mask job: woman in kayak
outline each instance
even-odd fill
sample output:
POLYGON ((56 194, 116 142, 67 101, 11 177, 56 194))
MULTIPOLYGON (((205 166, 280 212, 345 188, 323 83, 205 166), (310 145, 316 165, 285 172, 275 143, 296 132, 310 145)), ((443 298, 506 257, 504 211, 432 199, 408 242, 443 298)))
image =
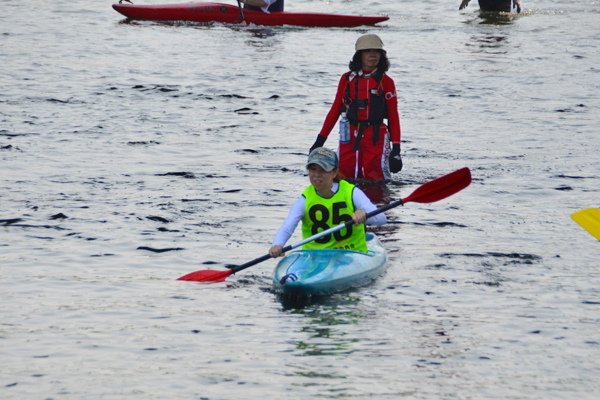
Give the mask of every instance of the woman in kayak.
POLYGON ((293 204, 287 217, 275 236, 269 254, 272 258, 282 255, 282 248, 292 235, 299 222, 302 221, 302 234, 304 239, 333 227, 351 220, 355 221, 354 225, 311 242, 303 245, 303 249, 346 249, 367 252, 365 223, 373 225, 384 225, 388 220, 383 212, 366 220, 367 213, 378 209, 360 189, 345 181, 338 179, 339 163, 336 153, 323 147, 319 147, 311 152, 306 165, 311 185, 306 188, 298 200, 293 204))
POLYGON ((284 0, 241 0, 242 3, 244 3, 244 9, 246 9, 258 11, 262 11, 267 13, 274 12, 282 12, 284 9, 284 0))
POLYGON ((403 168, 400 153, 400 121, 397 108, 397 99, 394 81, 386 73, 390 64, 381 40, 376 34, 360 36, 356 43, 354 56, 349 65, 350 71, 342 75, 334 102, 326 118, 321 131, 311 149, 322 147, 341 114, 340 126, 347 122, 344 118, 344 113, 349 123, 349 132, 340 128, 340 142, 338 151, 340 159, 340 172, 342 176, 355 179, 384 180, 392 179, 390 172, 398 172, 403 168), (388 119, 389 131, 385 123, 384 119, 388 119), (392 149, 390 155, 390 134, 391 136, 392 149))

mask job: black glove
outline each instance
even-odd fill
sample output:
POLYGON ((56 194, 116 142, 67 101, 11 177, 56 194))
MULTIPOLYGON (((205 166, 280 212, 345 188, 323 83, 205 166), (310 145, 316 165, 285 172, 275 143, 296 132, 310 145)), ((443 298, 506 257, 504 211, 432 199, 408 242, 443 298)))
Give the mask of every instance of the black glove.
POLYGON ((320 135, 318 135, 317 138, 314 143, 310 149, 309 153, 313 151, 315 149, 321 147, 323 147, 327 138, 324 137, 320 135))
POLYGON ((403 166, 402 160, 400 154, 400 145, 398 144, 394 144, 391 153, 389 157, 390 170, 392 173, 396 173, 401 171, 403 166))

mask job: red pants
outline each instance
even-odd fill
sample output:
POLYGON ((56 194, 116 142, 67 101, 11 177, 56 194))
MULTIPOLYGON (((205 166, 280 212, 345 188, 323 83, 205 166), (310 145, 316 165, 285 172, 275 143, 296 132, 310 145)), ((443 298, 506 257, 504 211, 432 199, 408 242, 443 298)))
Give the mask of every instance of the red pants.
POLYGON ((365 129, 363 135, 358 151, 353 151, 357 132, 357 128, 351 125, 350 128, 350 142, 345 144, 340 142, 338 152, 340 164, 340 172, 344 177, 348 178, 372 180, 391 180, 391 174, 389 168, 389 156, 390 152, 389 137, 386 125, 382 124, 380 127, 379 139, 374 146, 373 141, 373 128, 369 127, 365 129))

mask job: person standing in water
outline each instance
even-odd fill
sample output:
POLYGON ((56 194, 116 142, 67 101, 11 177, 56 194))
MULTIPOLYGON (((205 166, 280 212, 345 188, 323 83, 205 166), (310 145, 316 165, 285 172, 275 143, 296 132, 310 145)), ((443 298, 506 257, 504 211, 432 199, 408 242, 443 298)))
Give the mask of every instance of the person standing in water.
POLYGON ((345 124, 347 119, 349 132, 343 135, 341 127, 339 148, 340 172, 342 176, 348 178, 374 180, 391 180, 391 173, 401 172, 402 164, 400 153, 401 134, 396 91, 394 82, 386 73, 390 65, 382 40, 377 35, 369 34, 360 37, 356 43, 354 56, 349 65, 350 71, 342 75, 334 102, 326 118, 320 133, 310 150, 322 147, 341 114, 342 117, 341 125, 345 124), (389 127, 385 124, 384 119, 388 119, 389 127), (390 139, 392 147, 390 154, 390 139))
POLYGON ((306 167, 308 172, 311 185, 306 188, 298 200, 293 204, 287 217, 276 234, 269 252, 270 257, 281 257, 283 247, 292 235, 299 222, 302 221, 302 234, 304 239, 351 220, 355 221, 354 225, 323 237, 303 245, 303 249, 346 249, 367 252, 366 233, 365 224, 382 225, 388 221, 384 213, 366 219, 367 213, 378 209, 360 189, 349 183, 338 178, 339 166, 338 158, 335 152, 325 148, 319 147, 312 151, 308 158, 306 167))
MULTIPOLYGON (((511 13, 511 6, 517 10, 517 13, 521 13, 521 9, 520 0, 479 0, 480 10, 486 12, 504 12, 511 13)), ((468 6, 470 0, 462 0, 462 1, 459 7, 460 11, 468 6)))

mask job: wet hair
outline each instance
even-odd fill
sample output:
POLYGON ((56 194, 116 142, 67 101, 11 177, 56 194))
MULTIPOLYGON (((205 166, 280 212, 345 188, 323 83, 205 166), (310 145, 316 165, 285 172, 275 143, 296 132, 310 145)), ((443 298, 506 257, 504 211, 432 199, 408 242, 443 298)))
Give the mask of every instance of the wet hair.
MULTIPOLYGON (((360 71, 362 68, 362 54, 363 50, 355 52, 355 53, 352 59, 349 64, 349 69, 352 71, 360 71)), ((386 52, 380 50, 381 57, 379 62, 376 68, 379 71, 384 72, 388 71, 390 66, 390 62, 387 57, 386 52)))

